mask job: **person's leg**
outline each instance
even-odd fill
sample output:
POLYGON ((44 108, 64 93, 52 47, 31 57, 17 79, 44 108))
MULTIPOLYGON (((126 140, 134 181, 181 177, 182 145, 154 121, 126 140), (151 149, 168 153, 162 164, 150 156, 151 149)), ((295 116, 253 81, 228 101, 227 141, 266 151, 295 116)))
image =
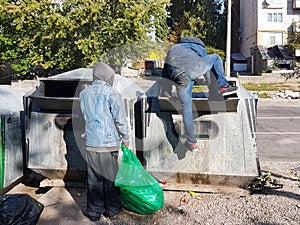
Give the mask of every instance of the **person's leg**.
POLYGON ((96 161, 98 160, 97 153, 93 152, 87 151, 87 179, 86 183, 87 187, 87 216, 93 221, 100 219, 101 213, 102 215, 105 211, 104 204, 104 186, 103 181, 101 176, 94 167, 96 161))
POLYGON ((222 100, 224 99, 220 93, 219 88, 218 82, 215 76, 212 71, 208 71, 208 72, 204 74, 204 76, 207 86, 209 90, 209 94, 208 98, 211 100, 222 100))
POLYGON ((177 86, 177 92, 182 108, 182 114, 184 126, 185 134, 187 140, 185 141, 189 144, 197 143, 197 141, 194 135, 194 124, 193 120, 192 103, 192 93, 193 81, 188 78, 190 77, 185 76, 184 77, 180 77, 175 81, 178 85, 177 86))
POLYGON ((203 56, 203 61, 206 62, 207 66, 211 69, 217 79, 218 83, 219 90, 223 97, 224 96, 236 95, 238 88, 237 86, 229 86, 229 84, 226 78, 225 77, 224 70, 223 66, 222 61, 219 55, 215 54, 211 54, 204 57, 203 56))
MULTIPOLYGON (((225 75, 222 61, 219 55, 217 54, 212 54, 205 56, 202 58, 204 62, 208 65, 209 71, 211 68, 218 82, 219 86, 219 87, 223 87, 228 86, 228 82, 226 78, 225 79, 225 75)), ((205 72, 207 72, 206 70, 205 72)))
POLYGON ((108 217, 112 217, 120 213, 123 209, 123 205, 120 196, 120 191, 119 187, 116 187, 114 183, 115 178, 118 170, 118 152, 116 151, 117 152, 100 153, 101 155, 101 164, 99 167, 103 173, 102 172, 104 187, 104 193, 105 211, 104 215, 108 217))

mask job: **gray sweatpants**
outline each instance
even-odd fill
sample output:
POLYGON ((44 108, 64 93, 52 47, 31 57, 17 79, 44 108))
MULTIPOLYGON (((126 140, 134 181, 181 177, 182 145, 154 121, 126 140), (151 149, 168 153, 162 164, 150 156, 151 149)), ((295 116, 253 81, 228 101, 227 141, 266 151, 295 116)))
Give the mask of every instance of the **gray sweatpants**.
POLYGON ((120 198, 120 192, 119 188, 114 185, 115 178, 118 168, 118 151, 101 153, 92 151, 87 151, 87 212, 88 216, 99 217, 103 214, 105 216, 113 216, 119 213, 123 209, 123 205, 120 198))

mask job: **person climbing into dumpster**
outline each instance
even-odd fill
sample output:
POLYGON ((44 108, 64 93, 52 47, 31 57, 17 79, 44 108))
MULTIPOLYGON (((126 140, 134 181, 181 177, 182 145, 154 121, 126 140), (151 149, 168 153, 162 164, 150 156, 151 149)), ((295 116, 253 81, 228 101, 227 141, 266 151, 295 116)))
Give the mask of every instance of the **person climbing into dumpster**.
POLYGON ((90 86, 85 88, 80 94, 80 106, 85 122, 86 162, 87 160, 87 216, 92 221, 98 221, 102 215, 113 220, 119 218, 123 210, 123 205, 120 198, 120 189, 114 185, 115 178, 118 168, 118 152, 122 142, 127 148, 129 144, 128 128, 126 114, 121 94, 112 87, 115 75, 114 70, 106 64, 98 61, 93 67, 93 82, 90 86))
MULTIPOLYGON (((184 146, 192 151, 197 149, 197 141, 194 135, 194 128, 192 108, 192 89, 194 82, 204 77, 209 90, 208 100, 224 100, 224 98, 237 92, 238 87, 229 85, 228 81, 225 76, 222 60, 218 54, 207 54, 205 47, 205 45, 201 39, 195 37, 187 36, 180 39, 178 43, 172 46, 169 50, 165 59, 164 67, 162 73, 162 77, 172 81, 176 84, 177 95, 181 103, 183 120, 186 139, 184 146)), ((170 97, 172 96, 170 83, 163 85, 163 96, 170 97)))

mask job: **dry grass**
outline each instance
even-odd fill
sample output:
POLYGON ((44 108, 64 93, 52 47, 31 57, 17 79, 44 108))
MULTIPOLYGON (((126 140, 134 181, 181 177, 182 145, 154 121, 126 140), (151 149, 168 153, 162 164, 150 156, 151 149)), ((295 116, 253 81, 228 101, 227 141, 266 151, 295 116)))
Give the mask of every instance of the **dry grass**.
POLYGON ((242 84, 244 88, 248 90, 249 91, 279 91, 292 90, 296 90, 300 88, 300 82, 275 82, 271 83, 257 83, 259 84, 253 83, 246 83, 242 84))

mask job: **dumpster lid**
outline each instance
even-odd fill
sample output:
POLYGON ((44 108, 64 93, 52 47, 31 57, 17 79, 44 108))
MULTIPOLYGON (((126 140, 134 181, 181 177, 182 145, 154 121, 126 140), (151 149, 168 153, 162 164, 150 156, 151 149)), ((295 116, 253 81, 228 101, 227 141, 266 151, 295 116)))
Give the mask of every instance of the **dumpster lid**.
MULTIPOLYGON (((113 87, 121 94, 124 99, 136 99, 141 96, 144 92, 134 81, 134 80, 127 78, 116 73, 114 81, 113 86, 113 87)), ((75 80, 88 81, 92 82, 93 80, 92 72, 92 68, 80 68, 74 70, 59 74, 48 78, 48 79, 53 80, 59 81, 70 80, 75 80)))
MULTIPOLYGON (((38 78, 39 85, 35 91, 28 97, 31 98, 35 101, 42 111, 65 112, 71 112, 72 110, 73 103, 77 104, 79 101, 79 94, 86 86, 91 84, 93 80, 92 75, 92 68, 82 68, 70 71, 46 78, 38 78)), ((116 74, 113 85, 116 90, 122 95, 123 99, 131 100, 135 100, 144 94, 143 90, 131 79, 122 76, 118 74, 116 74)))
MULTIPOLYGON (((219 112, 237 112, 238 105, 239 99, 238 97, 232 97, 234 98, 230 98, 223 100, 225 101, 210 101, 209 102, 207 98, 193 98, 193 111, 204 112, 202 113, 219 112)), ((160 107, 160 111, 165 112, 171 112, 174 114, 178 114, 181 110, 181 104, 179 100, 178 101, 170 100, 169 98, 163 97, 159 97, 158 99, 160 107)))

